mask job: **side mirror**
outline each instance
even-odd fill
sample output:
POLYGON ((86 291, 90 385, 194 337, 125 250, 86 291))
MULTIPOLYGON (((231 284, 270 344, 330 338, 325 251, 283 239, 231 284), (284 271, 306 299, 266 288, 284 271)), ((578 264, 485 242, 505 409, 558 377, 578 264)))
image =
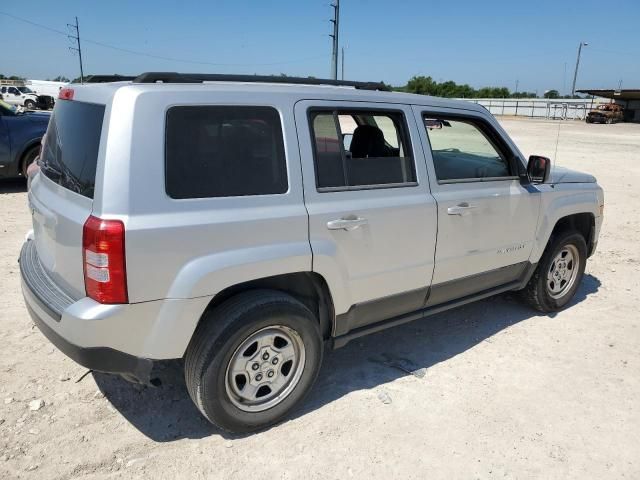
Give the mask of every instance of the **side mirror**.
POLYGON ((528 160, 527 173, 527 177, 531 183, 545 183, 548 179, 550 174, 551 164, 551 160, 546 157, 534 155, 531 155, 528 160))

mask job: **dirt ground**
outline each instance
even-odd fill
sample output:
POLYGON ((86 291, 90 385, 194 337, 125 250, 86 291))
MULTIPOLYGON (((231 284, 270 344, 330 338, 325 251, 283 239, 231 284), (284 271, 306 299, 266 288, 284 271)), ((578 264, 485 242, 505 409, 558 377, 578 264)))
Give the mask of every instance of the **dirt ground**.
MULTIPOLYGON (((31 323, 23 304, 16 259, 30 221, 23 182, 3 182, 0 187, 0 479, 143 478, 348 479, 483 479, 496 478, 595 479, 640 478, 640 243, 640 124, 592 125, 569 121, 561 124, 557 164, 594 173, 606 192, 605 222, 596 255, 588 262, 585 278, 571 307, 553 316, 540 315, 522 305, 511 295, 504 295, 364 338, 327 355, 318 383, 303 408, 288 421, 262 433, 240 437, 224 435, 207 424, 190 403, 178 363, 160 371, 163 387, 141 388, 109 375, 93 374, 76 383, 86 371, 56 350, 31 323)), ((506 118, 501 122, 526 154, 554 155, 558 122, 506 118)))

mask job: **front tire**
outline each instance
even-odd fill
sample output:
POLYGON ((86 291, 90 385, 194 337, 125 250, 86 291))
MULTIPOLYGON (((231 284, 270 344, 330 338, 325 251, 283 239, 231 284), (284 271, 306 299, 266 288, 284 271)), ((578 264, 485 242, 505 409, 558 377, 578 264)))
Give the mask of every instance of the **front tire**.
POLYGON ((36 108, 36 103, 32 100, 29 99, 24 102, 24 107, 27 109, 32 110, 36 108))
POLYGON ((235 433, 245 433, 265 428, 281 420, 300 403, 311 389, 319 372, 323 354, 323 344, 318 321, 309 309, 295 298, 281 292, 270 290, 255 290, 236 295, 205 315, 188 348, 185 358, 185 379, 190 396, 200 411, 210 422, 224 430, 235 433))
POLYGON ((548 313, 560 310, 572 299, 583 277, 587 256, 587 249, 584 237, 578 231, 572 230, 559 233, 551 239, 533 275, 522 293, 526 301, 534 308, 542 312, 548 313))

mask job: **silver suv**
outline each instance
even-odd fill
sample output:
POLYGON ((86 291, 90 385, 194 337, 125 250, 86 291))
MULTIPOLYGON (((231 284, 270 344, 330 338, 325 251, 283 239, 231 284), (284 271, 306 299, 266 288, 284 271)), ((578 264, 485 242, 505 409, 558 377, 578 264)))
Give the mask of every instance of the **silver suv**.
POLYGON ((36 325, 61 350, 83 366, 149 384, 153 362, 183 358, 188 392, 206 419, 226 430, 238 432, 260 429, 281 420, 310 391, 320 368, 325 343, 339 348, 354 338, 502 292, 518 289, 536 309, 550 313, 567 305, 579 286, 587 259, 594 251, 602 221, 603 193, 592 176, 559 168, 550 173, 550 160, 533 155, 528 162, 491 115, 473 103, 383 91, 384 85, 294 78, 148 73, 126 82, 75 86, 61 91, 42 146, 39 171, 32 180, 28 197, 34 223, 19 256, 26 304, 36 325))

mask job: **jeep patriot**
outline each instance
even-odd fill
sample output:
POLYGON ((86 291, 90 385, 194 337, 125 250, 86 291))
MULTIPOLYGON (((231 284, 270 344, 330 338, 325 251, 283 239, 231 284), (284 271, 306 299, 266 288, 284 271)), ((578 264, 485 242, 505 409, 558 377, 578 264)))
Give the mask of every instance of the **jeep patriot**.
POLYGON ((152 383, 152 365, 162 360, 183 359, 187 389, 196 406, 209 421, 227 431, 246 432, 264 428, 284 418, 310 392, 320 368, 325 344, 337 348, 360 336, 507 291, 520 291, 521 297, 540 312, 553 312, 566 307, 579 287, 588 257, 595 251, 603 216, 603 192, 592 175, 552 167, 548 158, 533 156, 527 160, 493 117, 481 106, 461 101, 385 91, 381 84, 294 78, 165 73, 145 73, 131 81, 72 86, 61 91, 43 142, 38 171, 32 176, 28 199, 33 222, 19 258, 25 303, 36 325, 53 344, 82 366, 146 384, 152 383))

